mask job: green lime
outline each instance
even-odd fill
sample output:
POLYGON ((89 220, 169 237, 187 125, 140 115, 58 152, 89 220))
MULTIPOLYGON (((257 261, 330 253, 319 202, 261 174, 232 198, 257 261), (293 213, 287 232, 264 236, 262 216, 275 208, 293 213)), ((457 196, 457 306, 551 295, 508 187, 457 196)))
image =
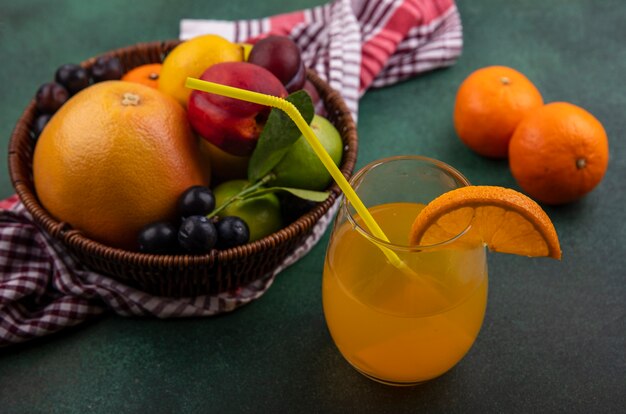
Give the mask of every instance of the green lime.
MULTIPOLYGON (((233 202, 222 211, 218 216, 236 216, 245 221, 249 228, 250 232, 250 241, 255 241, 277 231, 282 228, 281 212, 279 200, 276 195, 270 193, 233 202)), ((246 186, 250 184, 247 180, 233 180, 222 183, 212 190, 216 200, 216 208, 220 207, 226 200, 240 192, 246 186)))
MULTIPOLYGON (((313 190, 324 190, 331 183, 331 176, 304 137, 302 135, 292 146, 284 157, 273 169, 276 178, 270 182, 270 186, 279 186, 313 190)), ((323 146, 337 166, 341 162, 343 151, 343 143, 340 134, 328 120, 316 114, 311 123, 311 127, 323 146)))

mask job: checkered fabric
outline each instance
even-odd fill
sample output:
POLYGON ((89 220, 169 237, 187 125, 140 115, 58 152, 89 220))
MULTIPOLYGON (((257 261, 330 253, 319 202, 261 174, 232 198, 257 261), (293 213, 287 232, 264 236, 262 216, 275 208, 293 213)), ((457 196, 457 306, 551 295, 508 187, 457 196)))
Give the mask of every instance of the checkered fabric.
MULTIPOLYGON (((268 34, 289 35, 302 49, 304 62, 342 94, 356 120, 359 98, 369 87, 384 87, 426 71, 453 64, 463 48, 460 18, 453 0, 337 0, 328 4, 310 9, 261 19, 229 22, 205 20, 181 20, 181 40, 205 33, 216 33, 234 41, 252 41, 268 34)), ((204 316, 231 311, 260 297, 271 285, 277 274, 306 254, 321 238, 335 213, 338 202, 317 224, 310 238, 271 274, 238 290, 217 295, 186 298, 155 297, 85 268, 70 255, 64 246, 40 230, 16 196, 0 201, 0 347, 18 343, 55 332, 110 310, 120 315, 150 316, 162 318, 204 316)))

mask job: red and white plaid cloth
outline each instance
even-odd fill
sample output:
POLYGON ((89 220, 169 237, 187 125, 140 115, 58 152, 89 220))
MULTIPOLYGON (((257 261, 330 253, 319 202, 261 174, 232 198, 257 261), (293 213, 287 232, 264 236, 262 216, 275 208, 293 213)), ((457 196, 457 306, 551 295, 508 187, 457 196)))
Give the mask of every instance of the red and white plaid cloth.
MULTIPOLYGON (((182 20, 180 38, 185 39, 205 33, 216 33, 234 41, 245 41, 269 34, 282 34, 292 37, 302 50, 305 63, 316 71, 343 95, 355 119, 358 111, 358 99, 369 87, 383 87, 424 72, 453 64, 462 50, 462 32, 460 18, 453 0, 337 0, 322 6, 262 19, 229 22, 208 20, 182 20)), ((61 244, 40 230, 16 196, 0 201, 0 347, 21 342, 55 332, 107 311, 123 315, 155 316, 160 318, 204 316, 231 311, 261 296, 269 287, 278 273, 308 252, 324 233, 337 206, 322 219, 305 245, 292 255, 273 273, 243 289, 218 295, 175 299, 152 296, 85 268, 73 258, 61 244)))

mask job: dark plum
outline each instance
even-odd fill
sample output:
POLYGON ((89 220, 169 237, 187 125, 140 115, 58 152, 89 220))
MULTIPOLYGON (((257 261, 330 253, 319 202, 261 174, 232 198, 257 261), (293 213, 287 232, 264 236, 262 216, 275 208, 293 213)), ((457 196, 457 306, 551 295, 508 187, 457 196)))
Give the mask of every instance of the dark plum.
POLYGON ((33 124, 32 130, 34 138, 38 138, 41 133, 49 121, 52 115, 48 114, 40 114, 35 120, 33 124))
POLYGON ((306 68, 302 60, 300 67, 294 76, 285 86, 288 92, 291 93, 296 91, 302 89, 306 81, 306 68))
POLYGON ((49 82, 40 86, 36 94, 36 106, 40 113, 51 114, 55 113, 69 98, 69 93, 65 87, 58 83, 54 82, 49 82))
POLYGON ((167 222, 156 222, 150 224, 143 228, 138 237, 139 251, 144 253, 161 254, 172 254, 176 252, 178 248, 178 232, 175 226, 167 222))
POLYGON ((227 216, 220 219, 216 224, 216 228, 218 235, 218 240, 216 246, 219 249, 225 249, 238 246, 245 244, 249 241, 250 234, 248 226, 241 218, 234 216, 227 216))
POLYGON ((178 201, 178 214, 183 218, 195 215, 208 215, 215 207, 215 198, 211 189, 205 186, 201 186, 193 186, 187 189, 181 196, 178 201))
POLYGON ((68 91, 72 95, 89 86, 90 82, 90 75, 88 70, 79 65, 73 64, 64 64, 58 68, 55 74, 55 78, 56 82, 64 86, 68 91))
POLYGON ((199 254, 208 253, 215 245, 217 241, 217 232, 214 223, 205 216, 199 215, 193 215, 183 220, 178 232, 178 240, 181 247, 191 253, 199 254))
POLYGON ((310 95, 315 111, 315 113, 322 116, 326 116, 326 110, 323 102, 316 88, 311 81, 307 79, 304 84, 303 89, 310 95))
POLYGON ((123 74, 123 68, 121 62, 117 57, 104 55, 97 58, 91 69, 92 77, 95 82, 100 82, 110 80, 120 80, 123 74))
POLYGON ((303 62, 300 49, 293 40, 285 36, 272 35, 258 41, 252 48, 248 58, 248 62, 261 66, 268 70, 278 78, 290 93, 302 88, 306 79, 306 69, 303 62))

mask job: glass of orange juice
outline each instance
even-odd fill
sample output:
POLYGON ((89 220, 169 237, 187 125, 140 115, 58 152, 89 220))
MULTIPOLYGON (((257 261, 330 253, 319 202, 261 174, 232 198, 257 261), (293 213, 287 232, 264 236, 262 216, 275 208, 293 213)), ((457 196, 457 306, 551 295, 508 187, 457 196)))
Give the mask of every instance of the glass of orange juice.
POLYGON ((344 199, 334 225, 325 260, 322 291, 324 313, 331 336, 344 358, 362 374, 377 381, 394 385, 413 385, 440 376, 457 364, 469 350, 478 335, 485 313, 487 298, 487 268, 485 247, 480 243, 464 237, 465 231, 446 242, 431 246, 408 246, 409 230, 419 211, 430 201, 449 190, 469 185, 469 181, 455 169, 439 161, 419 156, 397 156, 370 163, 354 175, 350 183, 390 241, 384 241, 371 234, 348 201, 344 199), (385 249, 392 250, 408 267, 409 271, 391 263, 385 249))

